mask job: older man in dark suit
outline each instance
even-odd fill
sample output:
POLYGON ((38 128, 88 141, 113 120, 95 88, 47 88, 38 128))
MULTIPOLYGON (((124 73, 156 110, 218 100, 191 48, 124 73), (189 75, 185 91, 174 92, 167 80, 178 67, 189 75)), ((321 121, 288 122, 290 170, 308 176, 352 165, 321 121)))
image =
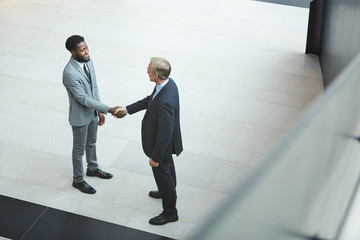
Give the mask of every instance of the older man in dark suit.
POLYGON ((172 154, 179 155, 183 150, 180 126, 180 114, 178 89, 175 83, 169 76, 171 71, 171 67, 168 61, 163 58, 152 58, 147 70, 150 80, 156 84, 152 94, 139 101, 127 106, 126 109, 129 114, 135 113, 141 110, 146 110, 142 123, 142 144, 144 152, 149 158, 149 163, 152 168, 154 177, 159 191, 150 191, 149 196, 156 198, 162 198, 163 211, 160 215, 150 219, 149 223, 155 225, 162 225, 170 222, 174 222, 178 220, 178 215, 176 207, 177 194, 176 193, 176 177, 174 164, 172 154))

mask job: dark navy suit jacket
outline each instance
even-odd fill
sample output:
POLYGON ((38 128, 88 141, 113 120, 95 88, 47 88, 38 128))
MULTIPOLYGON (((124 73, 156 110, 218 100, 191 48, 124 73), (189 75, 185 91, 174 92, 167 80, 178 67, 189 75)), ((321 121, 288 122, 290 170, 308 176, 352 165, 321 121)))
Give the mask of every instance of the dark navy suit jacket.
POLYGON ((180 128, 180 117, 179 96, 177 87, 174 81, 170 77, 168 83, 166 84, 149 104, 150 96, 147 97, 126 107, 129 114, 132 114, 142 110, 146 110, 142 123, 142 144, 145 154, 155 162, 161 162, 164 157, 168 158, 168 154, 174 154, 179 155, 183 150, 181 133, 180 128))

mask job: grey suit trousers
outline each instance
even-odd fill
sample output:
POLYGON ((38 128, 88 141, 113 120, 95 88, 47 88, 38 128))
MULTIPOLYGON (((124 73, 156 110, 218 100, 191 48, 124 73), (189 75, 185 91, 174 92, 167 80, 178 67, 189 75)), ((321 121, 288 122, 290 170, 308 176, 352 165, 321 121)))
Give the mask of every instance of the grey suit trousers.
POLYGON ((73 174, 73 178, 75 182, 80 182, 84 181, 83 177, 84 175, 83 164, 82 159, 85 151, 86 155, 87 167, 90 171, 95 171, 98 167, 96 152, 96 143, 97 137, 98 121, 97 117, 93 117, 95 118, 87 125, 83 126, 72 126, 73 136, 73 148, 72 152, 73 174))

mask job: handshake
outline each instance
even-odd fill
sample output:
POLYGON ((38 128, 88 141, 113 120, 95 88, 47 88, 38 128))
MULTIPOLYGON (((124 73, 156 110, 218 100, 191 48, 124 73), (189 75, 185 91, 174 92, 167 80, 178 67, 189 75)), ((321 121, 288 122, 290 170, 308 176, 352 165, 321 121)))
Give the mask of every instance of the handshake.
POLYGON ((115 118, 123 118, 127 113, 126 114, 126 109, 124 107, 120 106, 116 106, 114 107, 110 107, 109 111, 108 112, 112 114, 115 118))

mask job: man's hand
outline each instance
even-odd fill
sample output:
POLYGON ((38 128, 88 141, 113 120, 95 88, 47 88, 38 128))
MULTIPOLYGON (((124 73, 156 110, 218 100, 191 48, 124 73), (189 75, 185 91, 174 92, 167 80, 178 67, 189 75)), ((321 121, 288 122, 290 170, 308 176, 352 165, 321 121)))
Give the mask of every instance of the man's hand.
POLYGON ((105 124, 105 118, 104 114, 99 112, 98 115, 99 119, 98 124, 98 126, 101 126, 105 124))
POLYGON ((152 160, 152 158, 150 158, 149 161, 150 166, 153 167, 158 167, 159 165, 159 163, 152 160))
POLYGON ((125 108, 120 106, 120 107, 116 109, 114 114, 113 115, 114 117, 119 118, 123 118, 127 113, 126 114, 126 110, 125 108))
POLYGON ((107 111, 113 115, 115 114, 116 110, 120 108, 122 106, 117 106, 113 107, 110 107, 109 111, 107 111))

